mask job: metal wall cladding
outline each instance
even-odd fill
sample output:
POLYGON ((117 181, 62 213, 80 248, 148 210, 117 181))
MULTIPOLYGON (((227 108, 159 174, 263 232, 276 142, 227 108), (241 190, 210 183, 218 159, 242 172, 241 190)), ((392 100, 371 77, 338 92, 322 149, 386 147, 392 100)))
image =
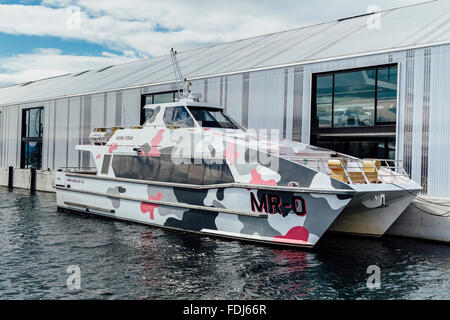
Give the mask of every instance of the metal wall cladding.
POLYGON ((431 50, 430 81, 429 88, 430 99, 429 103, 428 150, 428 161, 424 165, 428 165, 428 194, 438 196, 446 196, 450 195, 450 128, 450 63, 450 45, 445 46, 433 47, 431 50))

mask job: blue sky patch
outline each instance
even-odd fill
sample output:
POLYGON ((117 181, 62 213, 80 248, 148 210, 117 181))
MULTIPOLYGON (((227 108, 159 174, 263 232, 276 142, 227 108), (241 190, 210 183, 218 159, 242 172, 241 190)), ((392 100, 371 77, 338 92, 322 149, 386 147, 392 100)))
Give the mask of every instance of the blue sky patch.
POLYGON ((9 45, 4 45, 0 46, 0 57, 12 55, 32 53, 37 48, 55 48, 61 50, 63 54, 95 56, 101 55, 105 51, 119 55, 123 54, 121 52, 115 51, 101 45, 82 40, 64 39, 58 37, 44 36, 11 35, 11 34, 0 33, 0 43, 9 45))

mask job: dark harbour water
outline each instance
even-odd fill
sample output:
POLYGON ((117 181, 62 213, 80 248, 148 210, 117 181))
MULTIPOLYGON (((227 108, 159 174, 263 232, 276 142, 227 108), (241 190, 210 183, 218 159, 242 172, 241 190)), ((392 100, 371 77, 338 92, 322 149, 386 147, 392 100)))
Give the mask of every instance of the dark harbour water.
POLYGON ((225 240, 166 230, 122 222, 57 212, 54 194, 40 193, 30 196, 28 191, 17 189, 13 191, 0 187, 0 299, 450 299, 450 246, 411 239, 389 238, 379 240, 328 235, 324 238, 317 249, 306 251, 259 245, 237 241, 225 240), (81 272, 81 289, 72 291, 67 288, 66 282, 69 275, 66 271, 69 265, 78 265, 81 272), (369 275, 365 272, 370 265, 378 265, 381 270, 381 288, 369 290, 365 284, 369 275))

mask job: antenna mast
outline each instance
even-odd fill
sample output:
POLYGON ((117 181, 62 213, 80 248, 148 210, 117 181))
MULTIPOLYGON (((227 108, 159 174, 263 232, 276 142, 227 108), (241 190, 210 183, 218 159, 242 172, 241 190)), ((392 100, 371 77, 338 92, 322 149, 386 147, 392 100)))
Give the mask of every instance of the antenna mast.
POLYGON ((176 56, 177 52, 176 50, 175 52, 173 48, 171 48, 170 53, 176 81, 177 87, 178 92, 180 99, 186 99, 190 93, 190 89, 191 83, 187 81, 186 80, 183 75, 179 65, 176 56))

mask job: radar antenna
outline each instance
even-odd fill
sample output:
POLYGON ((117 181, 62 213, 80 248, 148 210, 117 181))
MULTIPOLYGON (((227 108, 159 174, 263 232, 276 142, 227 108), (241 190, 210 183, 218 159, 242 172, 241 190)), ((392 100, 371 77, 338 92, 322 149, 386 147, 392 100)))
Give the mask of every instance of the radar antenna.
POLYGON ((189 96, 190 90, 191 82, 187 81, 184 77, 181 70, 176 57, 177 53, 172 47, 170 51, 171 57, 171 58, 176 80, 177 88, 180 99, 185 99, 189 96))

